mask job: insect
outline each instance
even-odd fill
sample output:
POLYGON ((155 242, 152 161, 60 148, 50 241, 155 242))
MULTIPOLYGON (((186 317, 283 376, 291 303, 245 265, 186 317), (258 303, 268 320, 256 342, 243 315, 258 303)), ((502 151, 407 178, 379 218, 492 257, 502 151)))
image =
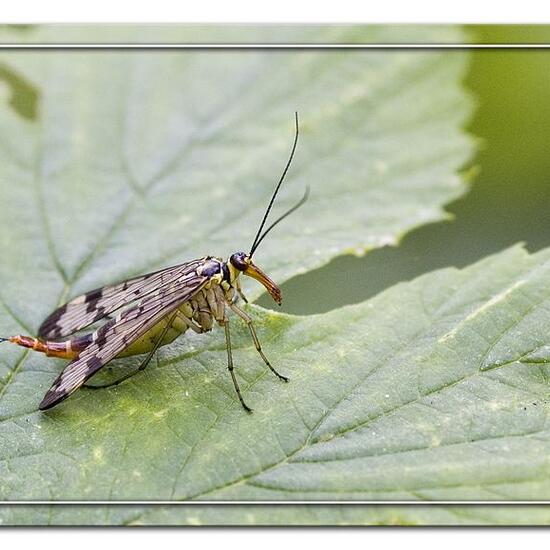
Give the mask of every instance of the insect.
POLYGON ((295 112, 295 134, 290 156, 272 195, 249 252, 235 252, 226 260, 208 256, 93 290, 75 298, 57 309, 43 322, 38 331, 38 338, 20 335, 0 339, 55 357, 73 359, 57 378, 40 403, 40 410, 46 410, 60 403, 82 386, 98 389, 117 385, 146 367, 159 347, 168 344, 188 329, 201 333, 211 331, 214 321, 224 328, 227 348, 227 366, 240 403, 247 412, 253 411, 244 401, 234 370, 231 347, 229 309, 246 323, 256 349, 266 365, 278 378, 286 382, 288 378, 277 372, 263 352, 251 318, 237 303, 239 299, 247 301, 241 289, 239 276, 243 274, 259 281, 277 303, 281 305, 281 289, 252 260, 254 254, 268 233, 285 218, 305 203, 309 194, 309 186, 300 201, 264 229, 275 200, 291 164, 297 146, 299 131, 298 116, 295 112), (114 358, 147 353, 137 369, 111 383, 102 385, 86 385, 86 381, 114 358), (80 336, 75 333, 103 319, 107 319, 94 331, 80 336))

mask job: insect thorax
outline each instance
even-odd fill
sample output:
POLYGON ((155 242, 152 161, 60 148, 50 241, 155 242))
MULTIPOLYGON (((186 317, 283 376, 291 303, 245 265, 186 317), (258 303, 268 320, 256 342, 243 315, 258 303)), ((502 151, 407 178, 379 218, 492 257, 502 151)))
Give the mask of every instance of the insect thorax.
MULTIPOLYGON (((226 263, 221 259, 207 257, 197 269, 197 275, 208 278, 204 286, 186 301, 180 305, 162 341, 162 346, 167 345, 189 329, 197 333, 209 332, 213 327, 215 321, 223 321, 225 317, 225 310, 227 302, 231 302, 235 299, 236 291, 227 272, 226 263)), ((165 328, 171 317, 169 316, 160 322, 125 350, 119 357, 147 352, 154 344, 165 328)))
POLYGON ((207 277, 213 284, 219 284, 225 289, 229 288, 238 277, 241 272, 233 267, 230 261, 225 261, 221 258, 209 257, 205 257, 202 264, 197 269, 197 276, 207 277))

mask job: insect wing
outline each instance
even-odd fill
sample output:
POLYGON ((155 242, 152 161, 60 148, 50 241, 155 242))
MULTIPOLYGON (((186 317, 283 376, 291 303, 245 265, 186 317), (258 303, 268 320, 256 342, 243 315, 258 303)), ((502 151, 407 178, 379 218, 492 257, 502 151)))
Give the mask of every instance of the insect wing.
POLYGON ((123 281, 116 284, 99 288, 77 297, 55 310, 42 324, 39 329, 38 334, 41 338, 56 339, 69 335, 101 319, 120 308, 146 296, 151 293, 189 274, 193 273, 204 260, 194 260, 189 262, 123 281))
POLYGON ((205 285, 209 278, 199 276, 194 273, 168 287, 165 287, 163 292, 143 298, 138 304, 125 310, 114 319, 107 322, 95 332, 93 342, 80 353, 79 357, 69 364, 58 377, 46 394, 40 405, 41 411, 50 408, 62 401, 77 389, 96 372, 183 303, 189 299, 205 285))

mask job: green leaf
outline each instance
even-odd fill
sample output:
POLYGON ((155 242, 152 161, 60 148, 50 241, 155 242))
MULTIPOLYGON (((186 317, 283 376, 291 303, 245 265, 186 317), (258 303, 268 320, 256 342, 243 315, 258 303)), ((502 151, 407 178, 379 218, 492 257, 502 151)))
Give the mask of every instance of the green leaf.
MULTIPOLYGON (((460 129, 471 108, 460 83, 465 63, 464 53, 453 51, 248 51, 94 52, 2 52, 0 62, 39 93, 38 116, 29 122, 5 102, 0 111, 0 312, 0 334, 31 333, 57 304, 81 291, 127 276, 206 254, 226 255, 249 246, 274 184, 286 160, 292 139, 292 113, 296 108, 301 114, 301 142, 277 210, 291 205, 309 183, 312 197, 304 209, 275 231, 259 250, 256 259, 279 283, 339 256, 394 243, 410 228, 447 217, 441 207, 465 190, 456 172, 470 156, 473 145, 460 129)), ((414 495, 434 473, 423 469, 409 473, 394 450, 426 445, 428 414, 404 425, 391 410, 414 402, 422 389, 461 372, 459 366, 424 372, 424 379, 408 364, 414 351, 433 344, 429 312, 448 295, 455 279, 468 278, 470 271, 439 274, 393 290, 362 305, 312 317, 292 317, 250 307, 267 353, 292 382, 284 386, 263 368, 244 327, 234 322, 234 345, 239 379, 255 414, 249 417, 241 409, 226 371, 223 334, 187 336, 160 351, 158 364, 115 389, 92 393, 83 389, 61 406, 44 414, 36 406, 64 363, 6 345, 0 358, 0 496, 4 499, 55 499, 314 498, 397 497, 414 495), (385 434, 361 427, 372 420, 390 424, 385 434), (426 284, 426 302, 418 300, 419 287, 426 284), (370 457, 386 448, 388 457, 370 457)), ((332 32, 318 28, 314 39, 343 42, 360 39, 365 31, 351 27, 332 32)), ((28 39, 49 41, 51 29, 29 31, 28 39)), ((391 40, 393 33, 378 29, 363 39, 391 40)), ((457 303, 457 315, 473 303, 470 295, 457 303)), ((132 521, 130 508, 113 521, 132 521)), ((478 288, 482 301, 495 288, 478 288)), ((460 37, 450 29, 448 39, 460 37)))
POLYGON ((550 521, 550 510, 544 506, 490 506, 486 505, 464 506, 412 505, 405 506, 389 505, 380 506, 359 504, 349 505, 342 504, 322 505, 233 505, 229 504, 215 505, 169 505, 141 506, 129 505, 93 506, 70 504, 72 505, 39 506, 20 505, 0 508, 0 525, 188 525, 192 526, 209 525, 309 525, 466 525, 547 525, 550 521))
MULTIPOLYGON (((466 187, 455 172, 472 154, 471 141, 460 131, 471 105, 459 83, 465 67, 465 54, 452 51, 194 51, 158 52, 8 52, 0 58, 41 90, 40 116, 31 124, 4 108, 0 120, 6 136, 0 151, 1 194, 3 231, 1 281, 8 281, 1 294, 25 324, 33 328, 61 299, 112 280, 206 254, 223 255, 249 247, 275 183, 287 159, 293 136, 293 111, 301 112, 301 141, 277 211, 294 203, 310 184, 312 196, 304 209, 275 231, 259 250, 256 258, 278 282, 320 266, 342 253, 357 253, 396 242, 411 228, 448 217, 440 207, 463 193, 466 187), (39 307, 27 299, 28 287, 42 291, 39 307)), ((317 40, 345 41, 354 36, 353 27, 339 34, 318 32, 317 40)), ((34 36, 48 42, 48 28, 34 36)), ((384 32, 376 31, 377 40, 385 41, 384 32)))
MULTIPOLYGON (((256 408, 254 415, 245 415, 234 398, 230 381, 209 367, 224 360, 223 341, 216 333, 206 349, 187 339, 170 349, 160 368, 144 373, 142 378, 92 400, 84 391, 72 398, 72 405, 55 409, 45 415, 35 413, 3 422, 1 435, 4 448, 13 450, 0 477, 5 497, 39 498, 45 486, 55 498, 124 499, 293 500, 323 499, 408 500, 545 500, 549 486, 550 431, 548 427, 550 358, 533 365, 530 356, 548 346, 550 250, 530 255, 518 246, 463 270, 444 269, 392 288, 368 302, 317 316, 293 317, 251 308, 266 340, 266 350, 277 349, 277 361, 292 378, 291 384, 279 384, 259 363, 242 329, 236 336, 238 364, 248 399, 256 408)), ((147 523, 378 522, 495 522, 497 516, 487 508, 480 516, 461 508, 449 507, 431 512, 421 508, 344 507, 333 515, 323 506, 294 517, 288 509, 183 507, 145 507, 103 508, 85 522, 147 523)), ((544 508, 514 515, 506 514, 499 521, 528 522, 549 516, 544 508)), ((77 522, 85 513, 61 508, 52 509, 54 523, 77 522)), ((14 521, 22 511, 11 511, 5 521, 14 521)), ((44 512, 31 513, 38 523, 44 512)))

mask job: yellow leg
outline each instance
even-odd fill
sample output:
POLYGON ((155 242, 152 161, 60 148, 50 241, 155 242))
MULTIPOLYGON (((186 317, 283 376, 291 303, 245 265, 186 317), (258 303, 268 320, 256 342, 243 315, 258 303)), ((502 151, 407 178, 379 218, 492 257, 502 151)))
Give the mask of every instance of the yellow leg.
POLYGON ((252 413, 252 409, 246 404, 242 396, 241 391, 239 386, 235 375, 234 370, 232 355, 230 334, 229 325, 229 320, 226 319, 218 322, 225 328, 226 345, 228 362, 228 369, 232 378, 233 383, 237 394, 242 406, 247 412, 252 413))
POLYGON ((235 304, 230 303, 229 306, 233 312, 234 312, 246 323, 252 337, 256 349, 262 358, 264 362, 273 373, 280 379, 286 382, 289 382, 289 378, 280 374, 275 369, 271 364, 263 352, 253 324, 252 320, 248 314, 235 304))

